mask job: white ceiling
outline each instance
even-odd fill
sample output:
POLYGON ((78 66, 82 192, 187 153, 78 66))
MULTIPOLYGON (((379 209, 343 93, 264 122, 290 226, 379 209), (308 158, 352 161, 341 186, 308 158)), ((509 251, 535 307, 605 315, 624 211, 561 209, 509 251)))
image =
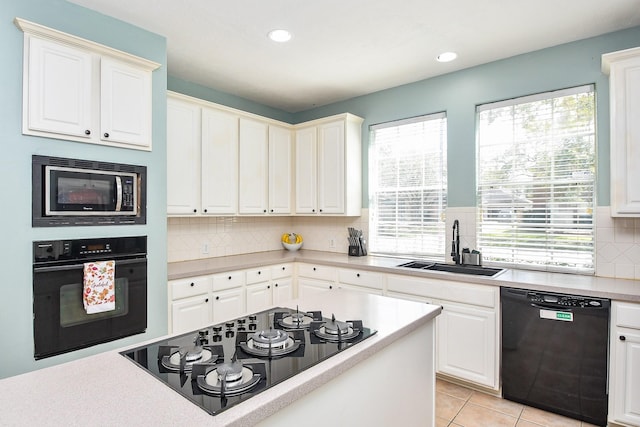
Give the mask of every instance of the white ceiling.
POLYGON ((168 73, 173 76, 289 112, 297 112, 527 52, 640 25, 640 0, 451 0, 447 1, 417 0, 217 0, 68 0, 167 37, 168 73), (293 32, 293 40, 278 45, 267 38, 267 32, 277 28, 285 28, 293 32), (445 64, 436 62, 435 57, 444 51, 456 51, 459 56, 455 62, 445 64))

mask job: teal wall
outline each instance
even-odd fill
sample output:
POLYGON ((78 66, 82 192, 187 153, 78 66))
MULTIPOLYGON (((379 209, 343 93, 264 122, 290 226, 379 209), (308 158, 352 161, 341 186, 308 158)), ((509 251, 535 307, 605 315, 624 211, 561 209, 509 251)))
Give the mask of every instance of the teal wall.
POLYGON ((180 93, 226 106, 277 120, 287 123, 293 123, 294 119, 294 114, 270 107, 242 98, 219 91, 174 77, 168 76, 167 89, 180 93))
POLYGON ((164 38, 62 0, 3 0, 0 4, 0 143, 0 237, 0 341, 2 348, 0 359, 0 378, 43 367, 113 348, 120 347, 164 334, 167 330, 167 303, 166 280, 167 271, 166 236, 166 42, 164 38), (162 63, 162 67, 153 73, 153 152, 147 152, 21 135, 22 97, 23 33, 12 23, 15 16, 162 63), (148 329, 146 334, 128 338, 36 362, 33 357, 32 305, 32 280, 31 265, 33 241, 45 239, 118 236, 147 234, 149 248, 148 329), (112 162, 146 165, 148 172, 148 225, 99 227, 31 228, 31 158, 33 154, 101 160, 112 162))
POLYGON ((601 57, 603 53, 640 46, 640 27, 630 29, 579 41, 526 54, 363 96, 342 102, 296 114, 296 123, 346 111, 364 117, 363 130, 363 206, 368 206, 368 196, 367 157, 370 125, 398 119, 445 111, 448 119, 448 204, 452 207, 464 207, 475 206, 475 105, 537 93, 592 83, 596 85, 597 112, 597 205, 609 206, 609 102, 608 77, 601 72, 601 57))

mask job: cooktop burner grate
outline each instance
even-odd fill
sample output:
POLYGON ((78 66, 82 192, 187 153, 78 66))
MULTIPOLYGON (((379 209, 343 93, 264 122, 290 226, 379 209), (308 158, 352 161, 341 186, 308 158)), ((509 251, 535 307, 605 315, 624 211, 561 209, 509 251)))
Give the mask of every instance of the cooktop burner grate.
POLYGON ((190 371, 193 364, 196 363, 215 362, 223 357, 223 350, 222 346, 200 346, 195 345, 191 346, 180 347, 172 346, 160 346, 158 349, 158 359, 162 366, 169 371, 176 372, 185 372, 190 371))
POLYGON ((266 381, 266 371, 263 364, 244 364, 238 360, 234 362, 217 364, 218 365, 200 364, 194 365, 192 373, 192 381, 195 377, 195 383, 198 389, 203 392, 218 397, 232 397, 241 395, 251 390, 255 387, 262 381, 266 381))

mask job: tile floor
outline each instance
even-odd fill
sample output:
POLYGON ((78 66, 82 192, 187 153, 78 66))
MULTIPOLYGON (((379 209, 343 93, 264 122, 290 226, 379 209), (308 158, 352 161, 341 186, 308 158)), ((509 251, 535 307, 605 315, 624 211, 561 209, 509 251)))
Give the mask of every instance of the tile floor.
POLYGON ((568 418, 524 405, 499 398, 438 379, 436 383, 436 427, 586 427, 596 427, 591 424, 568 418))

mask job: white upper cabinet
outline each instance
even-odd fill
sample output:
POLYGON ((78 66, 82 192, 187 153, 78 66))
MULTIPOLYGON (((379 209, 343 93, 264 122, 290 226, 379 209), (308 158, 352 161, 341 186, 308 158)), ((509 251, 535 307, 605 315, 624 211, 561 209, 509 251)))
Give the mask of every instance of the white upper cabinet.
POLYGON ((345 150, 345 122, 341 120, 319 126, 318 153, 318 203, 320 213, 331 214, 341 214, 345 213, 345 160, 346 155, 345 150))
POLYGON ((237 213, 238 187, 237 183, 238 169, 238 116, 229 112, 205 107, 192 98, 169 92, 167 104, 167 211, 169 216, 212 215, 233 215, 237 213))
POLYGON ((361 125, 364 119, 350 114, 343 114, 302 124, 296 130, 296 214, 323 214, 357 216, 361 214, 362 181, 361 154, 361 125))
POLYGON ((310 215, 321 214, 359 216, 361 212, 361 118, 347 113, 294 126, 264 117, 168 91, 167 130, 167 186, 168 216, 213 215, 310 215))
POLYGON ((239 214, 262 214, 267 213, 268 199, 268 151, 269 147, 268 136, 268 125, 264 122, 246 118, 240 118, 239 153, 239 214))
POLYGON ((269 152, 268 173, 269 213, 278 214, 290 214, 292 210, 292 149, 293 145, 292 132, 289 128, 273 125, 269 125, 269 152))
POLYGON ((240 118, 239 189, 239 213, 259 215, 264 214, 291 214, 291 196, 292 184, 291 180, 292 134, 289 128, 254 119, 240 118))
POLYGON ((201 153, 201 110, 199 106, 181 100, 168 97, 167 102, 167 156, 168 160, 167 165, 167 210, 169 215, 196 215, 200 210, 201 173, 200 169, 201 153))
POLYGON ((296 148, 295 153, 295 212, 299 214, 313 214, 317 213, 317 131, 316 127, 310 127, 296 130, 295 143, 296 148))
POLYGON ((611 192, 610 197, 611 215, 615 217, 640 217, 640 170, 638 166, 640 162, 640 109, 640 47, 631 49, 605 54, 602 58, 602 68, 604 73, 609 74, 610 90, 610 132, 611 192))
POLYGON ((28 70, 26 93, 28 98, 24 104, 25 110, 25 130, 41 131, 74 136, 87 139, 91 137, 92 117, 91 97, 92 93, 92 57, 90 53, 47 40, 30 37, 29 42, 28 58, 24 63, 29 65, 28 70))
MULTIPOLYGON (((239 117, 233 113, 209 108, 203 108, 202 113, 202 199, 203 214, 212 215, 232 215, 237 213, 238 205, 238 125, 239 117)), ((169 163, 173 159, 168 159, 169 163)))
POLYGON ((23 134, 138 149, 151 150, 152 108, 152 73, 160 64, 17 18, 14 23, 24 32, 23 134))
POLYGON ((139 146, 143 148, 151 144, 151 102, 152 98, 151 89, 151 73, 125 63, 108 58, 101 58, 101 89, 100 93, 101 109, 101 132, 100 136, 103 141, 112 141, 139 146))

